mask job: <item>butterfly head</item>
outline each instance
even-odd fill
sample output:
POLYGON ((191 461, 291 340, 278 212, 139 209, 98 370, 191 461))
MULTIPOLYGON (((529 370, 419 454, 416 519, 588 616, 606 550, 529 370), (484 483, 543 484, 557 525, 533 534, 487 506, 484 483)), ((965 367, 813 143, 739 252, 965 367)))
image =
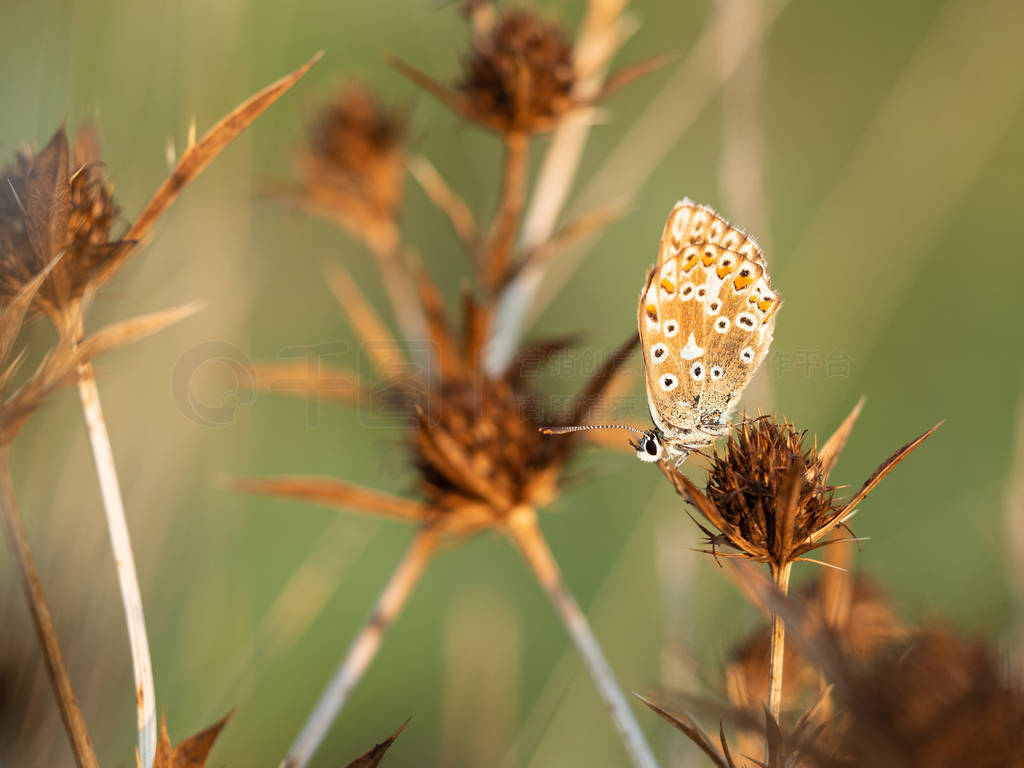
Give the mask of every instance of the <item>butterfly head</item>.
POLYGON ((657 429, 650 429, 642 433, 637 441, 630 441, 639 459, 645 462, 656 462, 662 459, 665 454, 664 444, 661 436, 657 429))

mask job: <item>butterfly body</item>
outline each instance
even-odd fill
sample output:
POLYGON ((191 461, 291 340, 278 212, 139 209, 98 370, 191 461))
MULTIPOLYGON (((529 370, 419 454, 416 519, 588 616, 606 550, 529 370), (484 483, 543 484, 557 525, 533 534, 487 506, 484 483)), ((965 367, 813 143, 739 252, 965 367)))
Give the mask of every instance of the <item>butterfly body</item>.
POLYGON ((728 420, 747 384, 768 352, 781 299, 772 291, 763 254, 757 242, 709 208, 686 199, 676 204, 665 224, 656 265, 648 272, 639 300, 638 325, 644 358, 649 409, 655 425, 636 446, 639 458, 653 462, 665 455, 680 462, 691 452, 708 446, 728 431, 728 420))

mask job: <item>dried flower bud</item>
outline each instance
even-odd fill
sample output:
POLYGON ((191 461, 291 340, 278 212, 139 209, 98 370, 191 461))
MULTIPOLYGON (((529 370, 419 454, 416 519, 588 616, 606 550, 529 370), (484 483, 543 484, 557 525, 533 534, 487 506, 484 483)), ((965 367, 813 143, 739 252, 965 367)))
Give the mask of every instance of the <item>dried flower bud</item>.
POLYGON ((826 536, 849 520, 856 507, 886 475, 936 429, 938 425, 899 449, 874 472, 851 499, 842 504, 835 504, 834 497, 835 487, 828 484, 828 475, 859 411, 859 405, 820 453, 814 448, 804 448, 805 435, 788 422, 765 416, 744 423, 733 430, 724 452, 712 457, 706 493, 701 493, 683 473, 663 465, 663 470, 681 494, 687 497, 720 533, 705 530, 712 546, 711 554, 744 558, 768 564, 775 570, 779 570, 826 543, 826 536), (717 547, 724 544, 734 547, 739 553, 719 552, 717 547))
POLYGON ((573 106, 571 96, 575 80, 572 48, 559 24, 545 22, 526 10, 510 10, 499 18, 487 37, 477 40, 465 63, 465 73, 457 88, 466 98, 473 118, 502 132, 534 132, 548 130, 573 106))
POLYGON ((943 628, 926 628, 893 647, 852 678, 843 718, 837 721, 838 741, 834 753, 821 760, 820 765, 901 765, 910 768, 999 767, 1024 765, 1024 688, 1000 669, 989 649, 979 642, 970 642, 943 628))
POLYGON ((446 378, 437 383, 427 399, 434 413, 423 413, 411 437, 415 463, 420 473, 420 490, 436 509, 450 513, 468 513, 473 518, 484 512, 493 519, 520 505, 535 507, 548 503, 556 494, 557 474, 569 454, 569 445, 544 438, 528 404, 505 380, 496 379, 446 378))
POLYGON ((383 107, 372 92, 360 86, 354 86, 339 92, 335 100, 320 115, 311 127, 308 149, 301 158, 304 190, 307 204, 340 223, 359 237, 393 223, 400 207, 406 171, 402 144, 404 122, 383 107))
POLYGON ((111 187, 103 178, 96 141, 90 127, 80 133, 70 157, 66 138, 62 127, 41 151, 35 154, 18 154, 12 164, 2 172, 3 187, 0 191, 0 301, 8 301, 57 256, 63 254, 50 277, 36 295, 32 310, 47 312, 59 329, 68 330, 79 301, 95 277, 127 244, 120 241, 110 242, 110 231, 120 212, 111 187))

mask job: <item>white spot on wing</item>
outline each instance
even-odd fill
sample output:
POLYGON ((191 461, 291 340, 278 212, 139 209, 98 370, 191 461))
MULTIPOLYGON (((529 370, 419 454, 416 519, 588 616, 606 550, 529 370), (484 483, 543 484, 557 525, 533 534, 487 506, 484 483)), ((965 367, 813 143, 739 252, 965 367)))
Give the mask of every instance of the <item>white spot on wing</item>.
POLYGON ((660 377, 659 382, 662 389, 666 392, 670 392, 676 388, 678 384, 678 380, 673 374, 666 374, 660 377))
POLYGON ((751 364, 754 359, 754 351, 752 347, 745 347, 740 351, 739 356, 741 361, 746 364, 751 364))
POLYGON ((656 364, 663 362, 667 358, 668 348, 664 343, 657 343, 651 347, 650 356, 653 363, 656 364))
POLYGON ((682 358, 686 360, 693 360, 704 354, 704 349, 697 345, 694 334, 691 331, 691 333, 686 344, 681 351, 682 358))

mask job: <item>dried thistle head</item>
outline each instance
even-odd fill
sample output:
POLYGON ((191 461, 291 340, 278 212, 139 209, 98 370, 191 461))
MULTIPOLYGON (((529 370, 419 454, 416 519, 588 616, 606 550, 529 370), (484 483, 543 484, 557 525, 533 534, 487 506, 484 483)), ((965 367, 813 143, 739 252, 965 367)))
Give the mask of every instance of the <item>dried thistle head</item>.
POLYGON ((404 120, 384 107, 374 93, 365 87, 354 85, 339 91, 334 101, 325 108, 311 125, 307 150, 301 156, 304 204, 337 222, 360 238, 375 237, 382 228, 393 227, 400 208, 406 172, 403 146, 404 120))
POLYGON ((992 652, 981 642, 968 640, 943 627, 928 627, 889 647, 869 665, 853 669, 848 687, 836 689, 845 698, 843 715, 835 724, 836 746, 811 764, 860 766, 899 765, 909 768, 951 768, 967 765, 984 768, 1024 766, 1024 687, 1000 668, 992 652))
POLYGON ((552 130, 577 104, 572 97, 576 79, 572 46, 560 25, 545 21, 527 9, 511 9, 492 22, 477 29, 473 37, 472 47, 464 62, 464 73, 454 89, 444 86, 415 68, 399 60, 392 61, 398 70, 465 118, 506 137, 514 135, 523 136, 552 130))
POLYGON ((559 471, 571 455, 571 447, 563 442, 545 439, 538 429, 545 422, 531 405, 533 399, 503 379, 480 377, 445 377, 431 384, 425 405, 431 412, 421 411, 410 437, 414 463, 419 471, 419 490, 439 512, 469 520, 497 520, 521 504, 535 508, 550 502, 556 496, 559 471))
MULTIPOLYGON (((392 338, 346 272, 336 265, 330 270, 333 291, 374 361, 381 382, 375 393, 351 371, 333 370, 334 381, 354 383, 348 391, 350 401, 364 403, 369 396, 391 413, 403 412, 412 416, 407 436, 421 500, 410 500, 327 478, 284 477, 261 480, 234 480, 233 485, 240 490, 308 500, 414 521, 451 533, 467 533, 502 524, 514 510, 539 507, 556 497, 561 473, 579 443, 578 434, 552 440, 540 433, 539 426, 563 423, 544 410, 541 400, 517 372, 501 378, 485 373, 482 362, 486 331, 486 310, 467 295, 459 327, 450 324, 437 288, 423 272, 418 275, 419 303, 427 322, 430 363, 410 361, 400 351, 405 345, 392 338), (411 371, 413 375, 388 375, 388 371, 411 371)), ((634 335, 607 360, 576 399, 566 422, 579 425, 598 404, 619 368, 638 343, 634 335)), ((408 348, 414 352, 425 348, 421 341, 408 348)), ((276 366, 268 373, 280 377, 281 372, 276 366)), ((317 382, 309 382, 318 394, 317 382)))
POLYGON ((853 498, 843 503, 836 503, 834 496, 836 488, 828 484, 828 476, 859 412, 859 405, 821 451, 806 445, 806 436, 787 421, 778 421, 772 416, 763 416, 735 427, 723 452, 714 454, 709 468, 707 490, 703 493, 680 471, 663 466, 663 470, 681 495, 685 496, 717 530, 717 534, 705 529, 712 547, 710 554, 744 558, 780 569, 829 542, 827 536, 846 522, 877 483, 936 429, 938 425, 898 450, 872 474, 853 498), (716 546, 726 544, 739 552, 717 552, 716 546))
POLYGON ((531 133, 550 130, 572 106, 572 92, 575 81, 572 46, 560 24, 545 21, 526 9, 510 9, 500 16, 487 34, 476 39, 472 50, 466 58, 463 76, 457 87, 466 100, 471 119, 502 133, 516 132, 531 133))
POLYGON ((71 152, 62 126, 39 153, 20 153, 2 173, 3 186, 0 190, 0 301, 8 301, 60 254, 61 259, 33 302, 32 311, 45 312, 62 333, 72 333, 81 300, 97 276, 128 244, 116 239, 111 242, 111 231, 120 214, 111 185, 104 179, 94 131, 89 126, 79 132, 71 152))

